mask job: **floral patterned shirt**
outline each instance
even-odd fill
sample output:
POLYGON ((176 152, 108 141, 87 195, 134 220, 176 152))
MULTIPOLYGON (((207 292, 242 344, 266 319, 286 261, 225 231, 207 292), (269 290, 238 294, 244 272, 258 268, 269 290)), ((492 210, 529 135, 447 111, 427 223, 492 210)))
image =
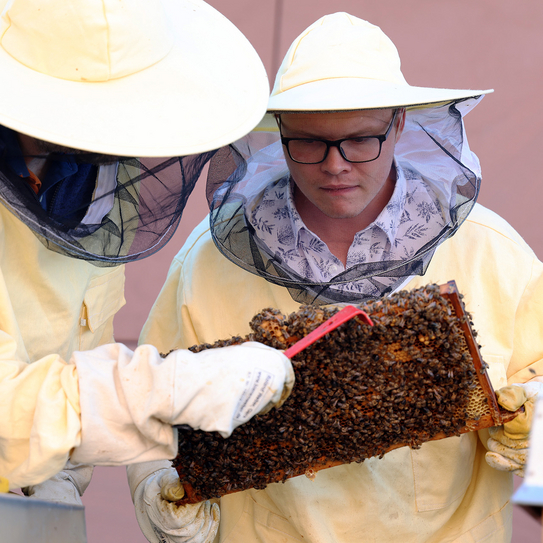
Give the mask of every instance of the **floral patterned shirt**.
MULTIPOLYGON (((446 224, 443 211, 435 194, 414 169, 396 164, 397 178, 392 197, 375 221, 366 228, 356 234, 348 252, 346 268, 337 257, 332 254, 325 243, 305 226, 294 204, 292 185, 287 176, 267 187, 258 203, 247 212, 249 221, 268 248, 295 272, 310 281, 327 283, 343 271, 359 264, 391 260, 407 260, 427 241, 431 241, 446 224)), ((379 294, 371 280, 363 279, 335 285, 334 288, 344 291, 358 292, 368 295, 379 294)), ((393 277, 381 277, 378 282, 391 285, 398 280, 393 277)))

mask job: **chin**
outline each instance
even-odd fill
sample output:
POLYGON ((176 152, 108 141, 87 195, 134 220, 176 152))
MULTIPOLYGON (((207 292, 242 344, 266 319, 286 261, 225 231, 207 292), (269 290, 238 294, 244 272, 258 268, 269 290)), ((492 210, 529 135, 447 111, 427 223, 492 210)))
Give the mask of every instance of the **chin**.
POLYGON ((332 219, 336 219, 340 220, 343 219, 353 219, 359 216, 363 212, 360 210, 339 210, 321 209, 321 212, 328 217, 332 219))

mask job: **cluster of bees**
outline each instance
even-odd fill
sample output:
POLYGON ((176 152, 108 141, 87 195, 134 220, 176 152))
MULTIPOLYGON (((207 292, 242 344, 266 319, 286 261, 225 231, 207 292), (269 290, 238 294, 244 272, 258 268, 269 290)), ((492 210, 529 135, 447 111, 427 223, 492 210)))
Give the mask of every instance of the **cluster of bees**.
MULTIPOLYGON (((296 379, 294 390, 282 407, 255 417, 234 431, 230 438, 224 440, 219 434, 188 430, 179 431, 179 453, 174 462, 187 495, 180 503, 191 503, 250 488, 261 489, 273 482, 285 481, 288 477, 304 474, 314 478, 315 469, 344 463, 359 462, 373 456, 382 456, 391 449, 406 445, 416 449, 429 439, 457 435, 464 431, 467 419, 480 416, 479 411, 485 408, 472 358, 461 327, 468 317, 456 315, 449 301, 441 295, 437 284, 409 292, 403 291, 386 298, 361 306, 374 322, 373 328, 354 318, 292 358, 296 379), (474 407, 469 397, 479 398, 474 407)), ((192 347, 193 352, 249 341, 257 341, 283 350, 303 337, 336 312, 340 308, 303 306, 298 311, 285 318, 278 310, 266 309, 253 318, 249 335, 192 347)))

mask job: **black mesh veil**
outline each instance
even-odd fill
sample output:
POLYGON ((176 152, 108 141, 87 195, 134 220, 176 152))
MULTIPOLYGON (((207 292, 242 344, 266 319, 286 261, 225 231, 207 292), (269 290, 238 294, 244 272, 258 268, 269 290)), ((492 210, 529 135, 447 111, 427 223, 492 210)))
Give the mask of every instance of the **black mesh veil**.
POLYGON ((75 197, 69 193, 70 187, 60 185, 56 190, 61 191, 61 197, 65 202, 64 207, 56 205, 54 213, 44 207, 36 196, 21 179, 4 167, 0 168, 0 201, 23 222, 30 227, 43 244, 50 250, 72 257, 88 261, 98 266, 114 266, 150 256, 163 247, 174 234, 187 201, 204 166, 213 155, 214 151, 197 155, 166 158, 123 158, 104 166, 94 167, 86 184, 87 198, 75 197))
POLYGON ((210 206, 210 218, 211 234, 216 245, 224 256, 242 268, 288 290, 296 302, 317 304, 362 302, 366 299, 383 296, 398 289, 412 276, 424 274, 436 249, 444 240, 453 235, 471 211, 478 196, 481 179, 479 161, 469 148, 464 129, 463 116, 479 102, 480 97, 429 107, 407 108, 405 128, 396 146, 395 155, 396 162, 418 172, 423 182, 428 186, 439 205, 444 226, 430 236, 422 238, 411 255, 405 258, 362 263, 351 267, 340 273, 327 282, 312 282, 293 269, 261 240, 248 219, 250 212, 266 189, 289 176, 280 141, 270 142, 271 137, 278 141, 278 136, 254 133, 250 136, 218 151, 211 161, 208 177, 207 195, 210 206), (366 282, 368 294, 349 292, 339 287, 354 281, 366 282))

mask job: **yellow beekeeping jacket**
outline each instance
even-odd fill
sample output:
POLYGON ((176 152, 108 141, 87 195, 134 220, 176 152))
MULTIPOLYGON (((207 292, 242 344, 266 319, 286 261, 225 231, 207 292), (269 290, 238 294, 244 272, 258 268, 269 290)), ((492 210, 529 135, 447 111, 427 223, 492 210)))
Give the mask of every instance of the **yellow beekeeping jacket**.
MULTIPOLYGON (((231 543, 281 542, 342 543, 505 542, 511 539, 512 510, 509 501, 512 490, 512 475, 489 468, 484 459, 486 431, 424 444, 418 451, 406 447, 392 451, 385 456, 321 471, 313 481, 303 476, 269 486, 264 490, 235 493, 221 499, 220 541, 231 543)), ((521 383, 543 374, 543 266, 520 236, 501 218, 478 204, 456 234, 439 247, 425 275, 414 277, 405 288, 412 289, 430 283, 442 284, 454 278, 472 316, 494 389, 510 383, 521 383)), ((155 345, 162 352, 248 333, 251 317, 265 307, 275 307, 287 314, 299 308, 287 291, 241 269, 222 256, 211 241, 206 219, 192 234, 173 262, 167 280, 142 333, 141 341, 155 345)))
POLYGON ((81 443, 81 430, 78 382, 75 366, 66 364, 74 350, 87 350, 113 341, 113 316, 124 304, 124 267, 100 268, 80 260, 60 255, 45 248, 32 232, 4 207, 0 205, 0 475, 8 479, 10 487, 15 488, 43 481, 63 468, 70 451, 81 443))

